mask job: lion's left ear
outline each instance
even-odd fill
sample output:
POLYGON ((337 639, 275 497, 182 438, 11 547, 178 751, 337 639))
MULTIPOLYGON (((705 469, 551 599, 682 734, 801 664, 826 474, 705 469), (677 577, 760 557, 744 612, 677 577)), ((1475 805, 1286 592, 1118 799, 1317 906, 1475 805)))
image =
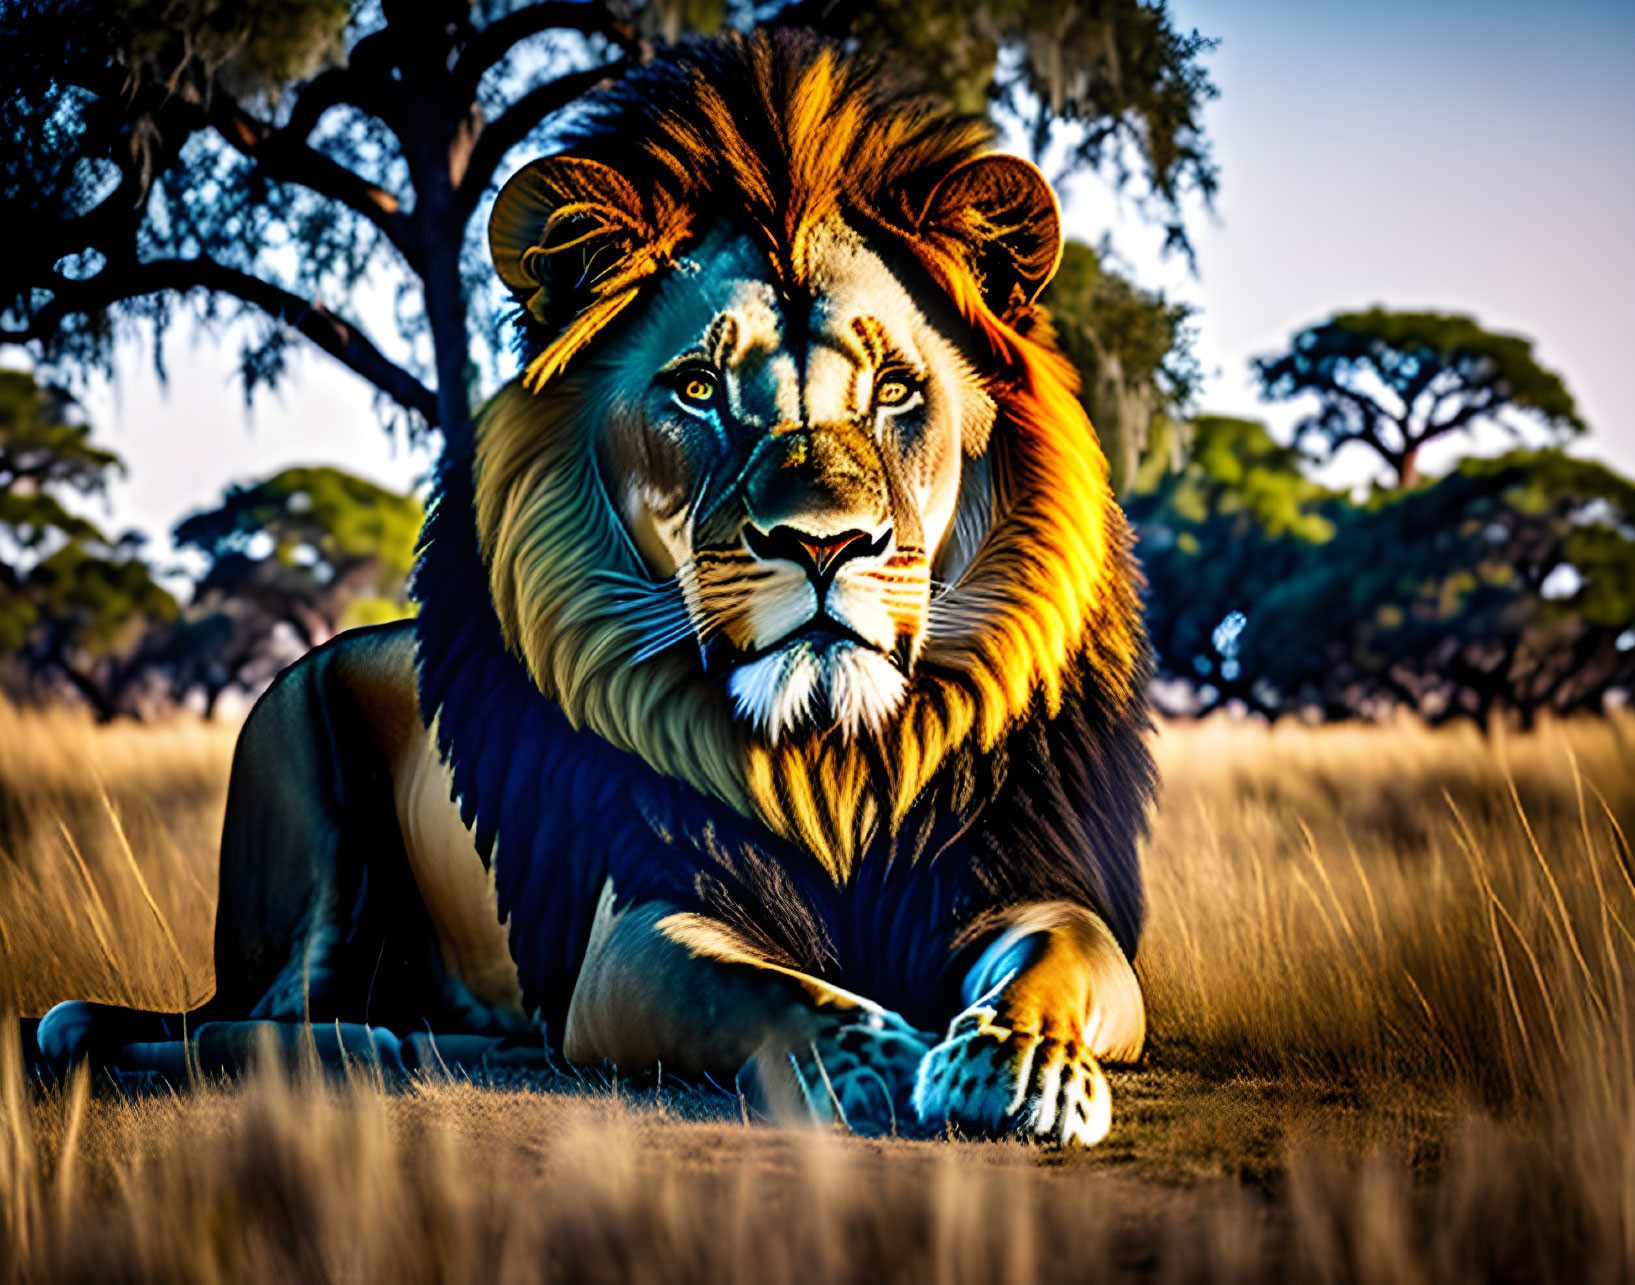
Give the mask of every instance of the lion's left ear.
POLYGON ((920 220, 921 230, 953 238, 964 246, 973 269, 980 275, 985 302, 1001 318, 1010 319, 1030 305, 1054 274, 1061 255, 1062 240, 1059 207, 1049 183, 1034 165, 1017 157, 995 154, 969 160, 943 178, 931 194, 920 220))
POLYGON ((498 194, 489 224, 490 251, 499 276, 538 321, 545 322, 548 314, 571 313, 599 272, 627 255, 633 247, 654 240, 654 232, 637 191, 623 176, 601 162, 569 156, 551 156, 529 164, 511 178, 498 194))
POLYGON ((561 371, 637 294, 688 235, 689 214, 667 191, 655 187, 644 198, 623 175, 596 160, 560 155, 537 160, 511 178, 498 195, 489 225, 490 250, 499 276, 547 333, 548 343, 526 368, 525 383, 535 391, 561 371))

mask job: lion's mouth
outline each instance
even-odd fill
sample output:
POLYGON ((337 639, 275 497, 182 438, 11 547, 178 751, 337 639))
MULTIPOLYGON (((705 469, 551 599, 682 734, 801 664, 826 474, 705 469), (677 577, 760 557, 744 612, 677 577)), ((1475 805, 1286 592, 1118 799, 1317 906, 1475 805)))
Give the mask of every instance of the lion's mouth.
POLYGON ((740 663, 749 664, 797 643, 802 643, 821 653, 837 644, 846 643, 891 657, 880 647, 847 625, 821 610, 804 624, 767 644, 740 655, 740 663))

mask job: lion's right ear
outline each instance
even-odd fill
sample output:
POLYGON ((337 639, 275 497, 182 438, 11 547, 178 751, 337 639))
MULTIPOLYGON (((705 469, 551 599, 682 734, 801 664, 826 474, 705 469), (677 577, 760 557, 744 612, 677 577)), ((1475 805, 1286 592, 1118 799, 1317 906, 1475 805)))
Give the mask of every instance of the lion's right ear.
POLYGON ((635 248, 655 241, 654 232, 635 187, 613 169, 597 161, 569 156, 553 156, 537 160, 516 173, 500 191, 489 222, 489 243, 496 270, 515 296, 539 322, 557 329, 575 314, 593 292, 599 276, 627 261, 635 248))
POLYGON ((1016 156, 990 153, 965 162, 943 178, 928 199, 920 219, 920 232, 952 239, 981 284, 984 297, 995 314, 1009 320, 1026 310, 1055 273, 1062 251, 1060 211, 1050 184, 1034 165, 1016 156))

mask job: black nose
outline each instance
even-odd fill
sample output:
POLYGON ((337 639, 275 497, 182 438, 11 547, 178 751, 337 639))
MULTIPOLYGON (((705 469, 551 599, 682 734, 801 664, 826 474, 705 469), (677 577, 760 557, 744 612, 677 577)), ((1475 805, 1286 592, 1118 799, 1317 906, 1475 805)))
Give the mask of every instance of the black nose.
POLYGON ((854 529, 831 535, 814 535, 788 525, 780 525, 764 532, 753 525, 745 527, 745 537, 750 550, 762 559, 784 559, 800 565, 817 584, 827 584, 843 563, 857 557, 879 555, 888 547, 891 533, 889 525, 876 535, 854 529))

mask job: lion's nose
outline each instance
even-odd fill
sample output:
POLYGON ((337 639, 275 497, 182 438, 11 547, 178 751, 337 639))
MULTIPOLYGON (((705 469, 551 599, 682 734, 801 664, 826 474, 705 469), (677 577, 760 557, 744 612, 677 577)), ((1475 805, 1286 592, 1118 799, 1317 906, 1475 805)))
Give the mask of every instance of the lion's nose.
POLYGON ((813 581, 821 585, 829 582, 843 563, 857 557, 877 555, 887 549, 891 533, 889 524, 876 533, 856 529, 825 535, 809 533, 789 525, 779 525, 766 532, 751 524, 745 528, 745 538, 751 551, 763 559, 786 559, 802 567, 813 581))

